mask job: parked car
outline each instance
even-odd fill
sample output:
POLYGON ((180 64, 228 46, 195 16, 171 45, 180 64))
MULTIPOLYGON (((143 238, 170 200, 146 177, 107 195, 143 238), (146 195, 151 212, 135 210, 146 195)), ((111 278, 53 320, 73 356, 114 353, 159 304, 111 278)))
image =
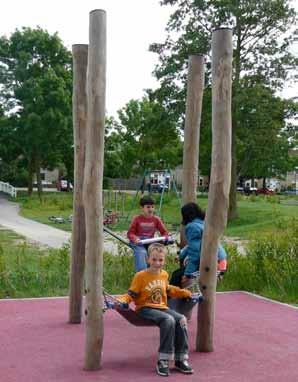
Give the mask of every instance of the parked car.
POLYGON ((255 194, 256 196, 257 192, 257 188, 256 187, 252 187, 246 186, 245 185, 244 190, 243 192, 247 195, 255 194))
POLYGON ((258 189, 257 192, 258 196, 259 194, 268 195, 275 195, 275 192, 272 190, 268 188, 260 188, 262 189, 258 189))

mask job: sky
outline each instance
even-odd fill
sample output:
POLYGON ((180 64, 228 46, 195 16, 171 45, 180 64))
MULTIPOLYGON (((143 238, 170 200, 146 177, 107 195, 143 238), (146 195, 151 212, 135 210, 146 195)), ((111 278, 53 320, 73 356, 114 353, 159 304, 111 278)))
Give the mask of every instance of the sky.
MULTIPOLYGON (((107 14, 107 72, 106 107, 108 115, 116 115, 116 111, 123 107, 131 99, 138 99, 142 97, 146 88, 154 88, 158 85, 152 73, 158 61, 158 55, 148 51, 149 44, 155 42, 164 42, 166 35, 165 28, 172 10, 171 7, 161 7, 158 0, 85 0, 81 1, 59 0, 9 0, 1 2, 0 25, 0 34, 8 37, 15 29, 24 26, 33 28, 39 26, 51 33, 57 32, 65 45, 70 51, 73 44, 88 44, 89 12, 94 9, 104 9, 107 14)), ((292 84, 288 84, 281 95, 285 97, 295 96, 295 88, 292 84)), ((298 0, 293 0, 292 4, 298 9, 298 0)))
POLYGON ((1 2, 0 25, 0 34, 8 37, 17 28, 19 29, 24 26, 33 28, 39 26, 51 33, 57 32, 66 47, 70 50, 73 44, 88 44, 89 12, 95 9, 102 9, 106 11, 107 19, 107 72, 106 107, 108 115, 113 115, 131 99, 138 99, 142 97, 144 89, 157 87, 157 82, 151 74, 158 60, 158 55, 148 51, 149 44, 155 42, 163 42, 166 36, 165 27, 172 9, 159 5, 159 0, 85 0, 81 1, 59 0, 10 0, 1 2))

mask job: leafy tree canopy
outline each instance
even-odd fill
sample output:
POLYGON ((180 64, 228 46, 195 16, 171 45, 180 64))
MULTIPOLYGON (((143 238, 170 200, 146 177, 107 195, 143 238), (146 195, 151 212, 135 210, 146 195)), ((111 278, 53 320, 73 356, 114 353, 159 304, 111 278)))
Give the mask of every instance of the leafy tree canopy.
POLYGON ((35 29, 25 28, 17 30, 8 38, 0 37, 0 83, 2 87, 1 103, 6 112, 14 116, 14 123, 15 137, 21 148, 22 153, 31 169, 38 173, 41 166, 50 168, 56 166, 63 158, 65 152, 72 143, 71 108, 72 75, 71 68, 71 54, 63 45, 57 34, 51 35, 46 31, 40 28, 35 29))
POLYGON ((182 146, 175 123, 169 116, 164 108, 148 94, 141 100, 132 100, 125 105, 118 113, 119 121, 111 119, 107 121, 107 125, 108 131, 106 139, 105 158, 105 176, 123 176, 128 177, 135 174, 141 174, 147 169, 160 169, 172 167, 182 162, 182 146))

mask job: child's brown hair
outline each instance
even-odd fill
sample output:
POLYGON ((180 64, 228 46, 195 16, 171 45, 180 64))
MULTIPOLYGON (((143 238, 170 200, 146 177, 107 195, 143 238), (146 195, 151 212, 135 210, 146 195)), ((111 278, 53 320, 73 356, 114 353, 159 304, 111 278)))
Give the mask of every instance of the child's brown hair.
POLYGON ((155 251, 164 253, 165 255, 167 254, 167 250, 165 246, 163 245, 165 244, 158 243, 155 243, 151 244, 148 248, 148 256, 150 257, 153 252, 155 251))

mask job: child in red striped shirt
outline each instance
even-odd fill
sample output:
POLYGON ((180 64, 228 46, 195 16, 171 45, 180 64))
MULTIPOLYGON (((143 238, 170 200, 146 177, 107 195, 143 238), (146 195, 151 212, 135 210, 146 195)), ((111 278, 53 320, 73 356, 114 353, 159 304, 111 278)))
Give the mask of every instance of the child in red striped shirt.
POLYGON ((133 250, 134 254, 134 260, 136 273, 137 272, 147 268, 147 249, 144 245, 140 244, 140 240, 144 239, 153 238, 157 231, 163 236, 168 236, 168 232, 165 226, 160 218, 154 215, 154 200, 150 196, 146 196, 140 199, 140 206, 142 210, 142 214, 134 217, 130 225, 127 235, 130 241, 130 245, 133 250))

